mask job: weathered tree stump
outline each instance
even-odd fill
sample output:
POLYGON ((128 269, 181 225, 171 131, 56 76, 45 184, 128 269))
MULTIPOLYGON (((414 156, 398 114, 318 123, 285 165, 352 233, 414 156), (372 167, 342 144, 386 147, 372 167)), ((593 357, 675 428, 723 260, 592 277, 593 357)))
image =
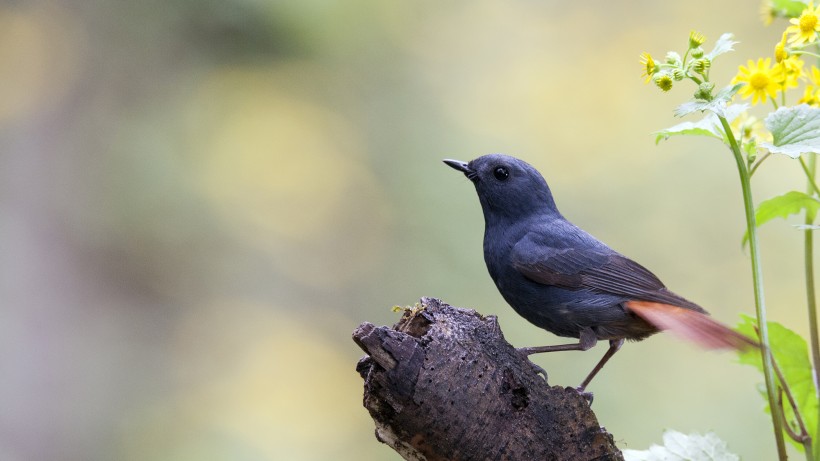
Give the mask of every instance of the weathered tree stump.
POLYGON ((622 460, 623 456, 614 443, 612 436, 599 425, 586 400, 574 388, 551 387, 537 374, 529 361, 506 342, 494 316, 484 317, 472 310, 455 308, 433 298, 421 298, 421 308, 408 310, 393 328, 375 326, 365 322, 354 331, 353 340, 368 354, 358 362, 357 370, 364 379, 364 404, 376 423, 376 438, 394 449, 406 460, 622 460))

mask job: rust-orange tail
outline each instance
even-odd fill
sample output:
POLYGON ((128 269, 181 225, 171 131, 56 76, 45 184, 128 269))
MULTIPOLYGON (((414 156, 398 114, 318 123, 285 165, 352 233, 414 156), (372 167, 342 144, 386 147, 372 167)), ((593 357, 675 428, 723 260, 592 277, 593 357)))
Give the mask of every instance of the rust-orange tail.
POLYGON ((707 349, 728 349, 743 350, 752 347, 760 347, 757 342, 735 331, 713 319, 709 315, 690 309, 662 303, 635 300, 626 302, 626 307, 647 322, 661 330, 669 330, 673 333, 685 339, 696 343, 707 349))

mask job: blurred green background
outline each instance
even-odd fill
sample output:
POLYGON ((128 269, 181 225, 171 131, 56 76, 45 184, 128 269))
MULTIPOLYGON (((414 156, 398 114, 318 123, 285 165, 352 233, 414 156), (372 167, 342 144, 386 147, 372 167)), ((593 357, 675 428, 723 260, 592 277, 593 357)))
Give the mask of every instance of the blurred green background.
MULTIPOLYGON (((740 312, 753 313, 748 255, 739 246, 744 223, 737 173, 729 152, 712 139, 674 139, 655 147, 652 131, 673 125, 672 108, 693 94, 690 84, 666 94, 642 81, 638 55, 647 50, 659 59, 670 49, 684 52, 690 28, 707 35, 707 51, 722 32, 734 32, 741 43, 713 66, 712 79, 724 86, 747 59, 770 55, 784 25, 762 26, 758 1, 617 2, 493 1, 270 0, 10 1, 0 4, 0 418, 0 460, 397 460, 398 456, 374 439, 372 422, 362 406, 362 381, 353 369, 362 353, 349 338, 358 323, 392 324, 400 316, 389 309, 429 296, 498 316, 507 339, 519 347, 563 342, 525 322, 502 301, 485 270, 481 249, 483 218, 471 183, 439 161, 502 152, 522 157, 543 171, 565 216, 657 273, 672 289, 702 304, 724 322, 735 323, 740 312)), ((769 420, 756 387, 762 379, 729 354, 707 353, 662 334, 644 342, 627 345, 592 385, 598 417, 622 448, 647 448, 669 427, 684 432, 713 430, 746 459, 770 459, 774 453, 769 420)), ((799 232, 780 220, 762 229, 763 261, 772 318, 806 334, 799 232)), ((601 345, 590 353, 545 354, 534 359, 549 371, 552 384, 577 385, 605 350, 601 345)), ((780 156, 767 161, 753 181, 757 201, 803 185, 798 163, 780 156)))

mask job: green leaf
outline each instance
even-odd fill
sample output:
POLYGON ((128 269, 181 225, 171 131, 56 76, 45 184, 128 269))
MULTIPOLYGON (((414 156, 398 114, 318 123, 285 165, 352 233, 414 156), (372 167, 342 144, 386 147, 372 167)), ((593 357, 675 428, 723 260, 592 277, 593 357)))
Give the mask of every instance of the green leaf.
POLYGON ((770 0, 769 5, 775 16, 780 17, 793 18, 797 18, 807 6, 806 2, 795 0, 770 0))
MULTIPOLYGON (((755 212, 755 216, 756 226, 758 227, 775 218, 786 218, 791 215, 796 214, 804 210, 811 215, 816 214, 820 206, 820 201, 814 197, 802 192, 796 191, 790 191, 785 194, 771 198, 760 203, 755 212)), ((748 240, 748 231, 743 235, 742 245, 745 245, 748 240)))
MULTIPOLYGON (((656 145, 662 140, 665 140, 672 136, 681 135, 709 136, 723 140, 725 138, 722 126, 716 114, 710 113, 703 117, 700 121, 694 122, 683 122, 672 127, 655 132, 656 136, 656 145)), ((748 108, 748 104, 734 104, 726 108, 726 118, 730 122, 748 108)))
POLYGON ((775 218, 785 218, 792 214, 796 214, 804 210, 815 214, 820 206, 820 201, 816 198, 800 191, 791 191, 782 195, 774 197, 760 203, 755 213, 756 223, 760 225, 769 221, 775 218))
POLYGON ((715 57, 730 51, 733 51, 733 45, 740 43, 733 40, 734 36, 730 33, 724 33, 716 42, 714 47, 712 51, 705 56, 711 61, 713 61, 715 57))
POLYGON ((711 101, 696 99, 680 105, 674 110, 675 117, 682 117, 691 113, 698 111, 702 112, 708 110, 716 114, 727 118, 727 105, 734 95, 745 83, 739 83, 732 86, 725 87, 718 92, 711 101))
MULTIPOLYGON (((777 322, 768 322, 769 336, 774 359, 794 397, 800 414, 809 434, 813 435, 817 429, 818 403, 812 376, 812 365, 809 358, 808 348, 805 340, 801 336, 777 322)), ((753 366, 762 372, 762 358, 759 350, 751 350, 739 353, 739 363, 753 366)), ((742 315, 742 320, 736 330, 751 337, 758 337, 755 329, 756 321, 753 317, 742 315)), ((784 395, 784 414, 787 420, 794 421, 794 413, 784 395)), ((761 395, 765 401, 769 402, 765 390, 761 389, 761 395)), ((792 441, 802 452, 803 446, 796 442, 792 441)))
POLYGON ((662 140, 667 140, 670 136, 681 135, 708 136, 723 139, 723 135, 721 127, 717 118, 711 113, 710 115, 697 122, 683 122, 672 127, 655 132, 656 136, 655 141, 657 145, 662 140))
POLYGON ((675 108, 673 114, 677 117, 682 117, 697 111, 704 112, 702 111, 710 110, 717 114, 723 114, 726 107, 726 101, 714 99, 711 101, 696 99, 682 104, 675 108))
POLYGON ((726 443, 713 433, 708 433, 704 435, 696 434, 687 435, 673 430, 667 430, 663 436, 664 446, 653 445, 646 451, 628 449, 623 450, 624 460, 629 461, 740 461, 739 456, 728 451, 726 443))
MULTIPOLYGON (((737 84, 730 86, 725 87, 718 91, 719 92, 715 95, 715 99, 724 99, 722 100, 730 101, 737 92, 745 83, 737 83, 737 84)), ((745 110, 748 106, 748 104, 741 104, 745 110)))
POLYGON ((820 153, 820 109, 802 104, 794 107, 783 107, 768 115, 765 120, 766 126, 773 135, 773 143, 761 143, 761 146, 773 153, 784 154, 796 159, 803 153, 820 153))

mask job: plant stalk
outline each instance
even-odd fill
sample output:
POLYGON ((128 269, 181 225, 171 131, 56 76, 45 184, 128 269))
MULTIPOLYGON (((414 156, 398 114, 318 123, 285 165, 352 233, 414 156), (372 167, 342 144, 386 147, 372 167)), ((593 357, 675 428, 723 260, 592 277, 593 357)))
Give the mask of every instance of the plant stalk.
MULTIPOLYGON (((799 158, 801 166, 805 173, 807 177, 807 195, 816 195, 820 196, 820 189, 815 181, 816 159, 813 155, 810 158, 809 164, 807 165, 802 157, 799 158)), ((815 216, 809 215, 808 214, 807 218, 812 218, 811 221, 813 222, 815 216)))
POLYGON ((756 317, 760 333, 762 362, 767 395, 773 426, 779 461, 787 460, 786 448, 783 427, 783 419, 782 410, 778 402, 778 394, 775 374, 773 370, 772 356, 770 352, 770 345, 763 287, 763 278, 760 260, 758 238, 756 230, 755 214, 750 181, 750 177, 745 160, 728 122, 725 117, 718 115, 720 121, 730 145, 731 150, 735 158, 740 179, 746 219, 752 270, 756 317))
MULTIPOLYGON (((807 307, 810 332, 810 345, 812 356, 813 370, 813 381, 815 385, 815 394, 820 402, 820 335, 818 331, 814 271, 813 231, 807 228, 804 232, 804 258, 807 307)), ((807 176, 807 194, 812 195, 820 194, 815 181, 816 165, 816 155, 809 155, 808 165, 800 158, 801 164, 807 176)), ((812 435, 814 443, 813 453, 814 459, 820 458, 820 448, 817 443, 820 439, 820 423, 812 435)), ((814 223, 815 213, 806 211, 805 225, 810 225, 814 223)), ((820 421, 820 408, 818 408, 818 421, 820 421)))
MULTIPOLYGON (((792 439, 804 446, 804 453, 808 461, 814 461, 812 438, 809 434, 806 427, 793 394, 778 365, 776 360, 773 360, 774 370, 781 385, 781 390, 787 397, 790 406, 794 414, 795 419, 800 430, 800 435, 793 432, 784 417, 783 423, 784 427, 792 439)), ((782 397, 779 400, 781 409, 783 408, 782 397)))

